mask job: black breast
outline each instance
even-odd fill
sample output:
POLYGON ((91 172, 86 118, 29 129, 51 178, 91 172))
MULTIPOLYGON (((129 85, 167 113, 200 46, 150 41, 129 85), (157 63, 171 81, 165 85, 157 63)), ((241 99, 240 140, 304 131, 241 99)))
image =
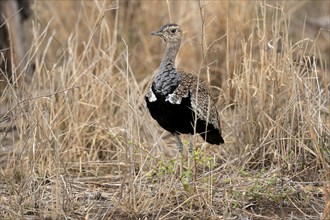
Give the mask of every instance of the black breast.
POLYGON ((194 129, 195 119, 195 112, 191 110, 191 104, 190 95, 182 100, 180 104, 173 104, 166 100, 165 102, 166 96, 156 92, 152 87, 153 92, 158 100, 150 102, 146 96, 146 103, 151 115, 159 124, 163 128, 173 134, 175 133, 180 134, 189 134, 198 133, 202 136, 204 140, 211 144, 220 144, 224 142, 219 130, 215 128, 212 124, 206 124, 204 120, 197 119, 196 124, 196 129, 194 129))
POLYGON ((157 99, 157 100, 153 102, 149 102, 149 100, 146 96, 146 103, 151 115, 159 124, 162 127, 173 134, 176 133, 181 133, 185 134, 189 133, 193 133, 192 124, 194 120, 193 112, 191 111, 190 96, 183 98, 180 104, 173 104, 166 100, 165 102, 166 96, 156 92, 152 85, 152 89, 157 99))

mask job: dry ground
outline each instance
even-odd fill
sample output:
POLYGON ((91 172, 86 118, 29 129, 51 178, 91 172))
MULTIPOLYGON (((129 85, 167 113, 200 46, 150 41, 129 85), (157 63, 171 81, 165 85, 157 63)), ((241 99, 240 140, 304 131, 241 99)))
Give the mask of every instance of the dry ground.
POLYGON ((23 89, 17 89, 2 78, 0 109, 0 219, 245 219, 329 219, 330 203, 330 127, 329 82, 330 48, 330 3, 326 1, 227 1, 35 1, 32 9, 35 15, 26 24, 26 37, 30 43, 29 55, 36 68, 32 82, 23 89), (151 37, 149 33, 170 21, 180 24, 184 30, 184 40, 178 60, 180 69, 198 74, 212 85, 212 92, 217 100, 226 144, 219 146, 205 145, 200 138, 196 138, 192 169, 186 166, 187 158, 182 159, 186 168, 182 176, 178 176, 173 137, 164 131, 151 119, 145 106, 143 97, 147 86, 162 57, 164 45, 159 39, 151 37))

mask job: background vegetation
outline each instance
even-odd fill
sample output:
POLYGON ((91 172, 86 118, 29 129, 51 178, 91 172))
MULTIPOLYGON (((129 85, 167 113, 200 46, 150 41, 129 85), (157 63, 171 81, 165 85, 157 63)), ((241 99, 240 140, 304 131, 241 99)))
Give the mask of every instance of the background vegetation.
MULTIPOLYGON (((8 82, 1 87, 0 177, 0 219, 225 219, 325 219, 329 217, 330 202, 330 121, 329 117, 330 5, 328 1, 111 1, 35 1, 32 8, 33 16, 25 25, 26 37, 30 43, 29 56, 36 67, 32 82, 20 90, 8 82), (219 146, 207 145, 197 137, 192 169, 186 169, 182 177, 178 175, 174 137, 161 129, 148 113, 144 101, 146 89, 163 55, 164 45, 161 40, 150 36, 150 32, 169 22, 179 23, 184 31, 184 39, 178 59, 179 69, 199 74, 212 85, 212 93, 217 100, 226 144, 219 146)), ((186 146, 189 138, 184 136, 186 146)))

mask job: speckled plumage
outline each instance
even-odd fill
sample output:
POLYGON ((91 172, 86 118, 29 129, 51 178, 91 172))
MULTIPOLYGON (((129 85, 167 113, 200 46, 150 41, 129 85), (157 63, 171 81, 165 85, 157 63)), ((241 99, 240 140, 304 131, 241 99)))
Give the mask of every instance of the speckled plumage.
POLYGON ((146 96, 146 103, 152 117, 159 123, 161 127, 175 135, 184 134, 191 134, 198 133, 208 142, 212 144, 219 144, 224 143, 221 133, 219 116, 213 99, 210 95, 208 87, 206 83, 202 81, 195 75, 178 71, 175 66, 175 59, 181 43, 182 32, 179 26, 175 24, 169 24, 161 27, 159 31, 151 34, 161 37, 167 44, 164 57, 161 63, 157 74, 152 83, 146 96))

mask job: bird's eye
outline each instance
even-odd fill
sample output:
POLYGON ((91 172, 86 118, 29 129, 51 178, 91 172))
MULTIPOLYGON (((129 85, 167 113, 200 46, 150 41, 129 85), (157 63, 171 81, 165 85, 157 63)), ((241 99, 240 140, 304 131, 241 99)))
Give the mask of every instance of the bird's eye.
POLYGON ((176 33, 176 29, 172 29, 171 32, 172 33, 176 33))

